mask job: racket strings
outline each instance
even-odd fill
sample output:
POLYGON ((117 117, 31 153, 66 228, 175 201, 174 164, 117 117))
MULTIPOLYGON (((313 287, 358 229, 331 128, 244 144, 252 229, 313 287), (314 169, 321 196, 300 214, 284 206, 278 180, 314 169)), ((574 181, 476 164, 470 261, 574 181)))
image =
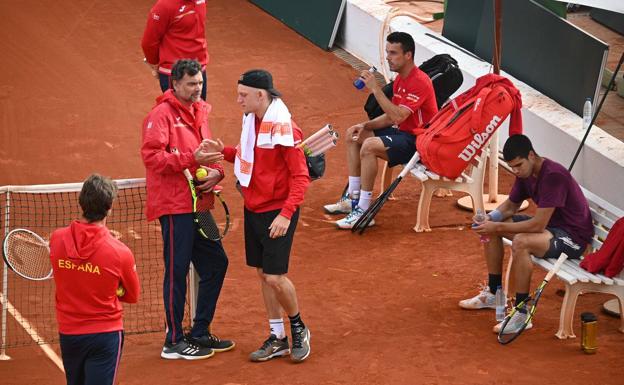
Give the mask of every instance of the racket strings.
POLYGON ((517 338, 526 328, 531 322, 536 309, 537 298, 530 297, 513 308, 511 310, 507 315, 501 327, 498 337, 498 341, 502 344, 508 344, 517 338), (515 317, 522 317, 524 320, 514 320, 515 317))
POLYGON ((201 233, 205 237, 212 240, 219 240, 223 238, 229 225, 229 215, 227 209, 221 199, 215 194, 214 196, 203 194, 197 198, 195 217, 201 233), (215 204, 218 199, 221 205, 215 204))
POLYGON ((211 213, 208 211, 199 211, 195 213, 197 223, 203 235, 207 238, 213 240, 218 240, 222 238, 222 235, 220 229, 211 213))
POLYGON ((222 237, 226 235, 229 229, 230 221, 229 210, 225 202, 222 198, 220 194, 215 194, 215 204, 214 210, 211 211, 213 217, 222 237))
POLYGON ((52 271, 49 255, 49 250, 46 242, 29 233, 18 232, 11 235, 7 240, 6 251, 5 256, 10 267, 15 271, 20 274, 33 279, 42 279, 48 277, 52 271))

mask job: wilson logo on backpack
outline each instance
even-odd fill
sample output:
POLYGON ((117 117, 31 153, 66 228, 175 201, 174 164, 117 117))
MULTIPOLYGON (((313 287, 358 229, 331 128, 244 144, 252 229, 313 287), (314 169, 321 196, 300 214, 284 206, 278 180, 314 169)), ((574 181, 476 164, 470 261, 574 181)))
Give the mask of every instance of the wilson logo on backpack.
POLYGON ((485 142, 486 143, 492 133, 495 131, 502 119, 499 116, 495 115, 487 126, 484 132, 480 134, 478 133, 474 135, 474 139, 468 144, 458 156, 461 159, 467 162, 471 160, 476 154, 485 142))

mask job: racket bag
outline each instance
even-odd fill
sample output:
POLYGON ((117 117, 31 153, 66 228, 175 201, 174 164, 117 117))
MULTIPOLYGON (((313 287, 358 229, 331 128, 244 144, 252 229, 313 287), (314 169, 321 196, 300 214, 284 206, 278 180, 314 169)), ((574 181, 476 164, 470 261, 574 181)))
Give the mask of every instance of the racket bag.
POLYGON ((491 136, 510 115, 509 135, 522 134, 521 103, 520 91, 506 78, 495 74, 488 74, 477 79, 475 86, 469 89, 450 102, 433 117, 429 123, 417 131, 416 147, 421 157, 421 162, 430 170, 442 176, 454 179, 458 177, 471 161, 482 152, 484 146, 491 136))

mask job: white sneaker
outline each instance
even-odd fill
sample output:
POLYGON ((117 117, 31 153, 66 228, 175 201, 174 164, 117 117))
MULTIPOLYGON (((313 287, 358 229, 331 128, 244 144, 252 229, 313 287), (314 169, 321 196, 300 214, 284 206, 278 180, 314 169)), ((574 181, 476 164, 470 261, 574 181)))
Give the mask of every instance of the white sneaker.
POLYGON ((330 214, 349 214, 352 209, 352 204, 350 199, 347 195, 343 195, 337 203, 325 205, 324 208, 325 211, 330 214))
MULTIPOLYGON (((528 314, 519 312, 516 312, 512 317, 507 325, 504 330, 504 334, 513 334, 518 332, 521 327, 526 321, 528 314)), ((493 331, 494 333, 499 334, 501 328, 504 321, 503 321, 494 326, 493 331)), ((532 322, 529 322, 525 328, 527 330, 532 328, 532 322)))
MULTIPOLYGON (((352 229, 355 224, 360 218, 364 214, 364 210, 363 210, 357 205, 346 217, 340 220, 336 221, 337 227, 341 229, 352 229)), ((375 225, 374 218, 368 225, 368 227, 375 225)))
POLYGON ((490 292, 488 285, 484 286, 479 294, 469 299, 462 300, 459 302, 459 306, 465 309, 475 310, 476 309, 496 309, 495 296, 494 294, 490 292))

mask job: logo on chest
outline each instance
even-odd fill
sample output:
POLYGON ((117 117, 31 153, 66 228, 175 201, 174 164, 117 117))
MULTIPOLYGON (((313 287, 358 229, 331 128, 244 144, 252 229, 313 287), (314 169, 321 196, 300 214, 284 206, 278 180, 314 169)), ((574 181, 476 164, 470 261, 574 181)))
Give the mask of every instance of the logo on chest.
POLYGON ((188 127, 188 125, 182 120, 180 116, 178 116, 177 118, 176 116, 175 123, 172 125, 175 127, 188 127))

